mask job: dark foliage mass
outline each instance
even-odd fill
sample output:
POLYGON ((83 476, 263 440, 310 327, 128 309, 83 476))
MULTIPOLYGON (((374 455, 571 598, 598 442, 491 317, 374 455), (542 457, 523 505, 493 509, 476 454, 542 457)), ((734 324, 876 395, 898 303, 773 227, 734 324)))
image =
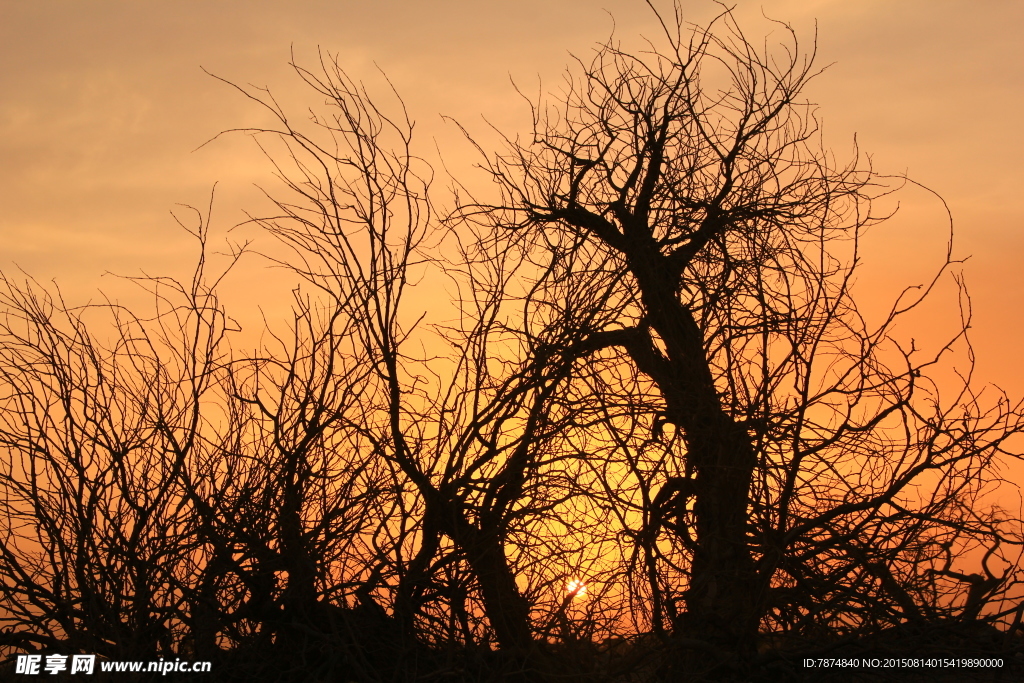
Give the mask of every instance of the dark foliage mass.
POLYGON ((900 181, 877 176, 860 158, 841 164, 820 147, 813 109, 801 100, 814 57, 780 24, 784 42, 760 48, 725 13, 706 27, 689 27, 676 14, 646 51, 627 52, 611 41, 571 69, 559 94, 533 104, 533 130, 494 153, 478 148, 491 193, 456 183, 444 202, 432 198, 433 169, 413 151, 412 125, 400 105, 384 110, 327 57, 316 70, 295 68, 322 106, 296 120, 264 90, 238 89, 273 116, 276 127, 249 131, 265 151, 281 184, 267 193, 275 208, 251 221, 276 244, 262 255, 298 278, 289 321, 269 322, 257 352, 231 347, 235 326, 216 293, 222 276, 207 265, 208 215, 182 220, 203 248, 192 281, 138 278, 155 305, 145 315, 108 302, 77 308, 38 284, 4 278, 0 322, 0 648, 5 652, 95 653, 104 660, 199 659, 214 662, 209 680, 356 681, 511 680, 881 680, 869 672, 806 670, 804 657, 1002 657, 1006 674, 1021 663, 1021 522, 990 502, 1021 426, 1021 405, 970 380, 969 302, 960 286, 960 332, 927 354, 893 331, 953 271, 948 257, 931 284, 906 290, 878 323, 862 317, 851 294, 863 231, 883 219, 872 207, 900 181))

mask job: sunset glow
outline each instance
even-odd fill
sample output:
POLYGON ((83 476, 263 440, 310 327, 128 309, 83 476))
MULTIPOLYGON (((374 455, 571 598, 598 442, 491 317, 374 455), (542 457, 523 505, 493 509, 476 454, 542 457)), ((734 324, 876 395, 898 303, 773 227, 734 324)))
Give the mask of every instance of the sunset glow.
POLYGON ((1018 55, 1024 3, 883 3, 687 0, 443 3, 134 3, 8 3, 0 29, 0 207, 0 535, 0 668, 22 674, 73 672, 81 657, 110 672, 146 657, 205 665, 209 682, 311 680, 649 682, 816 680, 814 668, 891 668, 881 661, 1003 668, 998 680, 1024 680, 1024 374, 1019 358, 1024 286, 1024 183, 1023 70, 1018 55))
POLYGON ((587 594, 587 586, 582 579, 571 579, 566 586, 566 593, 573 598, 584 598, 587 594))

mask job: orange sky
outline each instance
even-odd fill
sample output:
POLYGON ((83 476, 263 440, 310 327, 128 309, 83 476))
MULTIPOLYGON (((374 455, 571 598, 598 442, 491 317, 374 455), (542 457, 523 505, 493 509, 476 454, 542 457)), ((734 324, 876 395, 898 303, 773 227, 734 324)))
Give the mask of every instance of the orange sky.
MULTIPOLYGON (((16 264, 41 279, 57 278, 70 301, 83 302, 111 283, 98 277, 104 272, 184 273, 192 251, 167 214, 176 202, 205 205, 211 186, 218 181, 217 226, 224 229, 242 219, 241 210, 252 203, 251 184, 266 181, 270 172, 245 139, 231 139, 192 151, 220 130, 261 122, 257 109, 200 70, 200 66, 232 80, 270 86, 285 102, 312 103, 296 87, 286 65, 291 44, 301 61, 311 62, 318 45, 335 53, 353 76, 377 83, 374 64, 381 66, 406 99, 425 139, 453 140, 437 113, 450 115, 480 130, 481 114, 508 131, 521 125, 526 113, 508 81, 510 76, 528 92, 535 91, 538 77, 554 88, 570 51, 583 55, 616 24, 623 39, 656 32, 652 16, 640 0, 519 0, 515 2, 302 0, 281 1, 171 0, 143 2, 104 0, 0 0, 0 267, 10 273, 16 264)), ((802 36, 811 37, 817 18, 820 64, 835 63, 808 93, 820 106, 828 142, 842 159, 855 134, 880 171, 903 172, 943 194, 954 212, 958 233, 956 254, 973 256, 965 268, 975 305, 975 341, 982 377, 1024 395, 1024 374, 1017 349, 1024 299, 1024 172, 1018 156, 1024 147, 1024 66, 1019 39, 1024 27, 1024 3, 1014 0, 770 0, 739 3, 738 16, 752 37, 767 29, 760 12, 792 22, 802 36)), ((907 191, 901 218, 873 234, 865 279, 876 278, 883 289, 918 282, 942 251, 944 232, 940 207, 921 191, 907 191)), ((690 19, 704 22, 718 7, 707 0, 683 0, 690 19)))

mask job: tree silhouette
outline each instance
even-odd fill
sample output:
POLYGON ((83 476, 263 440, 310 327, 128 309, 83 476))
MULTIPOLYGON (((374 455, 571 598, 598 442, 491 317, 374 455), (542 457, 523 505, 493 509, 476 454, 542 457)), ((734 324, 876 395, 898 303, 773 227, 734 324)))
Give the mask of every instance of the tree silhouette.
MULTIPOLYGON (((933 356, 900 344, 892 333, 896 323, 932 292, 932 285, 906 290, 882 322, 872 328, 860 315, 850 294, 862 231, 880 219, 871 209, 886 183, 868 167, 838 166, 819 145, 813 110, 797 98, 813 75, 813 53, 802 53, 794 34, 778 49, 756 48, 726 11, 706 28, 685 29, 677 8, 675 24, 663 24, 666 49, 630 54, 609 42, 569 77, 561 95, 534 106, 534 134, 487 158, 486 167, 503 193, 502 203, 466 206, 462 215, 490 221, 493 229, 526 234, 555 261, 568 261, 575 249, 599 253, 598 268, 578 259, 572 274, 599 291, 600 312, 577 309, 579 316, 604 321, 560 351, 601 367, 595 374, 630 376, 630 384, 603 380, 593 399, 606 415, 599 428, 616 434, 612 457, 636 469, 635 456, 647 443, 634 424, 646 418, 652 440, 664 443, 666 425, 675 430, 661 482, 639 481, 641 528, 622 528, 641 545, 650 569, 654 629, 667 617, 671 631, 726 655, 751 656, 766 622, 786 632, 847 632, 957 614, 950 601, 957 581, 972 587, 959 615, 977 617, 982 592, 988 601, 1015 583, 1021 536, 1014 525, 995 530, 1005 513, 978 511, 977 499, 1007 439, 1020 431, 1020 404, 972 389, 967 371, 946 402, 929 375, 965 339, 970 307, 961 289, 962 331, 933 356), (982 545, 989 559, 1012 544, 1005 571, 969 577, 949 573, 950 548, 982 545), (661 550, 660 533, 672 535, 672 552, 661 550), (639 390, 645 403, 628 405, 639 390), (655 412, 641 417, 637 404, 655 412)), ((618 484, 620 504, 638 505, 618 484)))
POLYGON ((862 317, 851 294, 863 230, 883 220, 872 204, 906 179, 880 177, 858 158, 843 166, 821 147, 813 109, 800 94, 817 72, 787 25, 783 44, 757 48, 726 11, 705 27, 685 25, 677 6, 647 50, 631 54, 611 40, 571 71, 561 94, 533 103, 534 131, 494 154, 479 149, 494 195, 457 183, 448 204, 435 199, 434 170, 414 152, 413 125, 401 104, 386 112, 330 58, 296 72, 321 101, 320 109, 296 119, 265 90, 237 88, 271 115, 273 126, 249 130, 272 163, 279 184, 266 191, 273 209, 250 220, 271 242, 261 255, 296 278, 291 319, 267 322, 261 348, 244 352, 230 344, 234 328, 207 262, 210 214, 188 227, 202 248, 192 281, 139 277, 156 305, 149 316, 110 303, 76 308, 37 285, 4 280, 0 344, 0 428, 3 532, 0 646, 9 651, 95 652, 111 660, 190 655, 218 661, 223 678, 413 680, 442 675, 472 680, 577 676, 580 680, 722 680, 793 675, 796 658, 823 648, 890 646, 939 652, 1019 652, 1020 522, 986 500, 1022 426, 1020 405, 971 381, 968 298, 958 278, 960 330, 930 354, 895 332, 955 266, 950 252, 931 283, 904 291, 877 324, 862 317), (409 291, 452 294, 441 320, 427 318, 409 291))

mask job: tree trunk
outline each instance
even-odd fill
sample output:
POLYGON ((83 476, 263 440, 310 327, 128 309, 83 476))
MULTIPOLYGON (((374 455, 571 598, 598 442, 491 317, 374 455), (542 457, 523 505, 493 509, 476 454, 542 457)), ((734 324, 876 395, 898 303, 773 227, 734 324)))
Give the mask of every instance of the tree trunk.
POLYGON ((631 265, 639 283, 650 327, 645 348, 629 349, 639 368, 657 383, 666 402, 667 418, 682 429, 687 447, 687 458, 695 473, 693 492, 696 539, 691 568, 690 584, 686 594, 686 613, 679 624, 684 636, 709 642, 727 652, 743 655, 754 653, 759 619, 756 574, 747 539, 748 494, 756 461, 747 431, 722 408, 704 348, 703 335, 690 310, 679 300, 675 280, 657 268, 658 257, 631 265), (665 346, 664 355, 656 347, 650 330, 656 333, 665 346))
POLYGON ((709 641, 721 648, 744 655, 754 653, 758 625, 756 575, 747 540, 747 503, 754 458, 744 432, 726 416, 705 416, 708 420, 704 425, 695 425, 689 420, 683 422, 690 457, 696 472, 693 507, 696 530, 696 547, 692 558, 690 585, 686 595, 687 613, 681 626, 687 635, 709 641))
POLYGON ((442 526, 444 532, 466 553, 466 560, 479 583, 485 612, 500 646, 509 650, 527 651, 533 642, 529 617, 529 603, 520 594, 515 582, 515 577, 507 562, 501 535, 491 530, 481 530, 449 507, 449 513, 442 526))
POLYGON ((429 528, 438 530, 450 538, 465 554, 466 560, 479 584, 485 613, 501 648, 526 652, 533 643, 528 601, 520 595, 504 551, 502 534, 491 528, 481 529, 467 519, 460 505, 445 498, 437 489, 421 478, 421 488, 427 508, 426 518, 430 520, 429 528))
POLYGON ((515 578, 509 566, 501 543, 485 538, 467 548, 467 559, 479 582, 485 610, 500 645, 504 648, 526 652, 532 643, 529 615, 529 603, 521 596, 515 583, 515 578))

